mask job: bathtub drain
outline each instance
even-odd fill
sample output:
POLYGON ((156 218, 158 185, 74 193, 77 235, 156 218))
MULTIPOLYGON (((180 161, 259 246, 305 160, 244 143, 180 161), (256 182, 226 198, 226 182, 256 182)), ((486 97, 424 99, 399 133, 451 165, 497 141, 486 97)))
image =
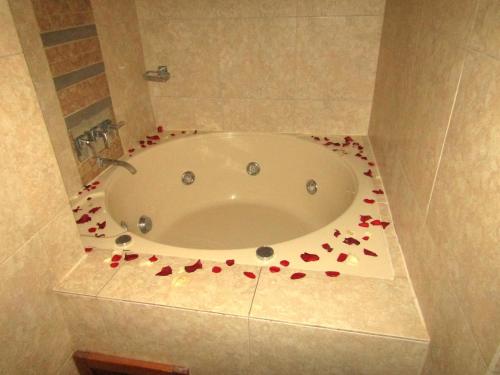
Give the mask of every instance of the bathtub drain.
POLYGON ((261 260, 267 260, 271 259, 274 255, 274 251, 272 247, 264 246, 257 248, 256 253, 257 258, 261 260))

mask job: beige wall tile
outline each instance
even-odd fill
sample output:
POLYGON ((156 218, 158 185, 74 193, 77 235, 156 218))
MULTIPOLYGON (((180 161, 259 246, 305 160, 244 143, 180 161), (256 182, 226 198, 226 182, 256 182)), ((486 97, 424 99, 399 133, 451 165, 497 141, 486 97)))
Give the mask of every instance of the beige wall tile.
POLYGON ((152 96, 152 101, 156 119, 158 124, 165 126, 169 129, 193 129, 216 130, 220 130, 223 123, 223 113, 220 100, 216 99, 177 98, 173 97, 158 97, 152 96))
POLYGON ((295 44, 296 18, 250 18, 248 19, 228 19, 219 21, 221 53, 220 58, 220 76, 222 96, 229 98, 286 98, 293 97, 296 91, 295 82, 295 44))
POLYGON ((346 99, 371 100, 374 86, 382 21, 381 15, 371 17, 342 17, 320 18, 297 18, 297 96, 301 98, 316 99, 328 98, 333 99, 346 99))
POLYGON ((155 120, 147 83, 141 76, 146 71, 134 0, 124 4, 105 0, 97 0, 92 2, 93 8, 96 15, 96 22, 103 51, 107 77, 111 93, 114 111, 118 122, 122 121, 127 125, 119 131, 124 148, 128 149, 138 140, 153 132, 155 128, 155 120))
POLYGON ((427 336, 409 283, 407 279, 386 280, 354 277, 343 275, 337 278, 328 278, 321 272, 308 272, 306 277, 298 282, 290 279, 292 271, 284 269, 278 274, 272 274, 266 269, 262 269, 258 285, 252 305, 250 316, 256 318, 299 323, 336 329, 426 340, 427 336), (279 295, 274 292, 280 290, 279 295))
POLYGON ((215 18, 218 13, 217 5, 220 0, 193 0, 189 1, 181 0, 136 0, 137 11, 140 19, 148 20, 147 22, 152 19, 179 18, 215 18))
POLYGON ((114 351, 128 357, 137 358, 188 367, 193 375, 200 374, 245 374, 248 370, 248 319, 226 315, 205 313, 191 310, 173 309, 157 306, 137 304, 117 301, 100 301, 100 310, 105 322, 114 351))
POLYGON ((217 15, 220 17, 226 17, 230 18, 239 17, 292 17, 296 15, 296 6, 295 1, 291 0, 217 0, 216 3, 217 15))
POLYGON ((384 11, 385 0, 297 0, 297 14, 300 16, 327 16, 350 15, 383 15, 384 11))
POLYGON ((40 111, 26 65, 22 55, 15 55, 0 59, 0 100, 3 104, 0 110, 0 138, 2 142, 0 149, 0 163, 3 167, 0 171, 0 176, 3 182, 0 197, 0 202, 3 213, 0 217, 0 236, 5 242, 0 251, 1 257, 10 254, 47 223, 47 218, 55 217, 67 201, 59 172, 40 111))
POLYGON ((476 20, 469 44, 471 48, 484 53, 489 54, 497 58, 500 58, 500 34, 498 30, 500 26, 500 4, 494 0, 480 0, 476 20))
POLYGON ((2 310, 0 317, 0 354, 3 359, 0 365, 0 372, 4 374, 18 374, 20 368, 29 369, 28 373, 54 374, 71 352, 71 341, 62 314, 50 289, 52 275, 49 270, 49 265, 52 260, 47 257, 41 240, 37 234, 14 255, 0 266, 0 303, 2 310))
POLYGON ((497 125, 500 118, 500 61, 475 53, 471 53, 467 58, 461 83, 461 87, 448 136, 429 210, 428 227, 434 240, 449 260, 447 271, 461 306, 468 319, 473 332, 487 362, 492 358, 500 341, 500 301, 497 296, 500 289, 500 280, 498 274, 500 263, 497 241, 500 235, 500 228, 493 218, 497 217, 500 206, 498 202, 498 188, 500 184, 500 130, 497 125), (471 143, 477 143, 480 147, 470 147, 471 143), (459 225, 453 225, 445 218, 448 218, 459 225))
POLYGON ((3 56, 18 53, 22 50, 19 42, 14 24, 7 0, 0 0, 0 22, 2 25, 2 32, 0 38, 0 56, 3 56))
POLYGON ((216 20, 194 19, 185 20, 173 19, 166 19, 162 20, 151 20, 144 24, 141 31, 145 57, 145 65, 148 70, 154 70, 160 65, 167 65, 171 73, 171 79, 166 83, 150 83, 152 96, 199 97, 213 98, 219 96, 219 71, 218 62, 220 50, 217 38, 217 24, 216 20))
POLYGON ((380 336, 364 335, 342 331, 292 325, 264 320, 250 319, 250 374, 274 375, 303 374, 419 374, 424 359, 427 351, 427 343, 417 341, 403 340, 380 336))
POLYGON ((59 282, 83 256, 83 247, 74 219, 72 212, 69 207, 64 207, 52 221, 40 231, 40 237, 42 245, 46 252, 48 257, 53 260, 50 266, 54 279, 54 283, 59 282))

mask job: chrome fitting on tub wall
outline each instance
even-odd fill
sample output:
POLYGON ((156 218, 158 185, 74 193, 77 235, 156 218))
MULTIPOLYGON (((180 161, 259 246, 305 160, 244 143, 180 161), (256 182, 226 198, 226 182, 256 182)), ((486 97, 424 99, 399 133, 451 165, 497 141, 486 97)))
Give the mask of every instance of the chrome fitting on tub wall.
POLYGON ((170 76, 167 66, 158 66, 157 70, 149 70, 147 71, 143 74, 143 78, 148 81, 159 82, 165 82, 169 80, 170 76))
POLYGON ((125 123, 121 122, 114 124, 109 118, 76 137, 74 141, 76 153, 80 161, 86 160, 90 157, 96 157, 101 150, 109 148, 109 146, 114 138, 118 136, 118 129, 122 127, 125 123))

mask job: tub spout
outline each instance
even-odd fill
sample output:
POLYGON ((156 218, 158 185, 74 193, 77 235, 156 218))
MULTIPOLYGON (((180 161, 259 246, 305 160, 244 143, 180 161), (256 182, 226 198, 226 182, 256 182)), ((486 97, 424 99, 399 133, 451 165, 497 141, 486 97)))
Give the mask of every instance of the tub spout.
POLYGON ((120 166, 126 168, 131 174, 135 174, 137 172, 136 168, 127 162, 120 160, 112 159, 97 157, 97 164, 101 167, 106 167, 110 165, 120 166))

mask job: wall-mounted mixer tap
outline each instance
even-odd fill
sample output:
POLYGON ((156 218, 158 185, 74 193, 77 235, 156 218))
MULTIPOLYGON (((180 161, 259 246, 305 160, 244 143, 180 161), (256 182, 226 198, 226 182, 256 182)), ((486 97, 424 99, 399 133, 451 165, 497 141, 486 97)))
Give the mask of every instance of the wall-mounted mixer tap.
POLYGON ((161 82, 165 82, 170 78, 170 74, 168 70, 167 66, 158 66, 158 70, 150 70, 146 71, 143 75, 143 78, 148 81, 161 82))

